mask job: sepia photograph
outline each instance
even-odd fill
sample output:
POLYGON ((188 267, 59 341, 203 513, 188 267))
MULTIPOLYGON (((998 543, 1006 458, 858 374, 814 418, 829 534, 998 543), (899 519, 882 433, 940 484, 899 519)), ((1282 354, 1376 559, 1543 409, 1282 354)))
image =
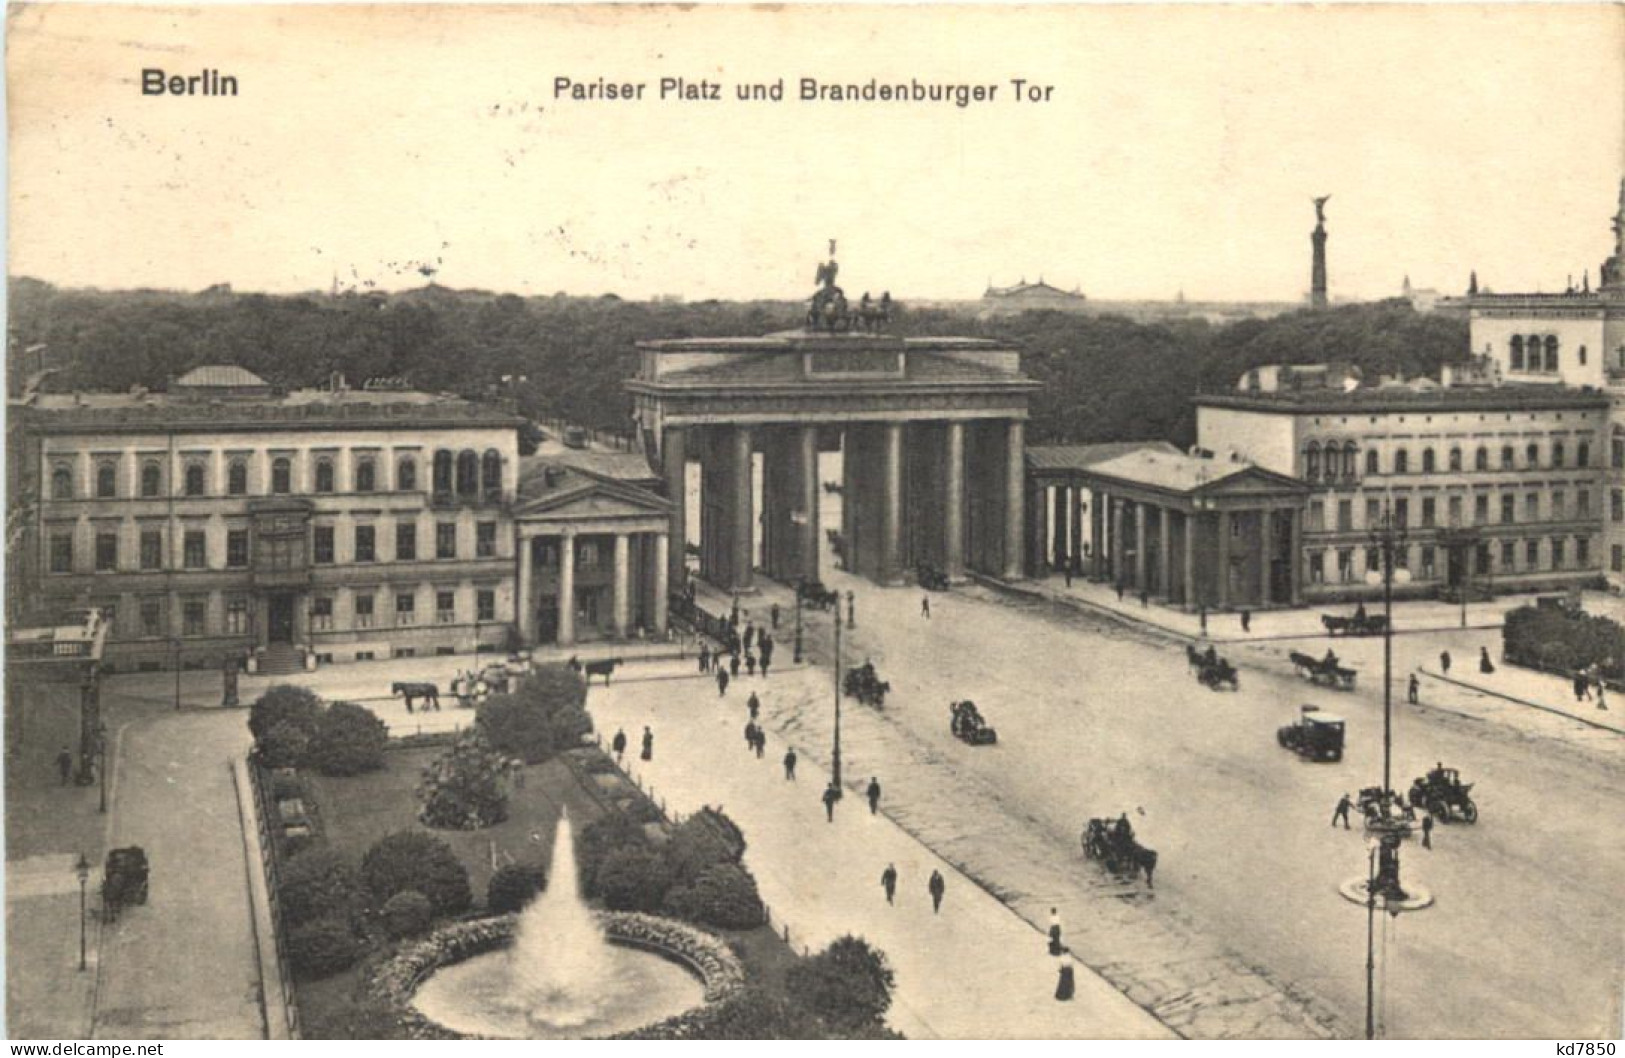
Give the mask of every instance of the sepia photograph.
POLYGON ((1625 8, 1618 3, 1110 5, 8 4, 6 15, 4 1037, 61 1043, 12 1053, 162 1055, 171 1042, 397 1040, 1102 1040, 1116 1053, 1176 1041, 1539 1041, 1540 1053, 1613 1056, 1625 1015, 1625 8))

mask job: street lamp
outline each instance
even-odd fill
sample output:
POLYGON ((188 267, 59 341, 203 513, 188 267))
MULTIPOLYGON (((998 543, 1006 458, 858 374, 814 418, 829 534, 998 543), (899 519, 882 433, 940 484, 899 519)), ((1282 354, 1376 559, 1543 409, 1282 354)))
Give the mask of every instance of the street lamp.
POLYGON ((1385 794, 1392 790, 1391 775, 1391 747, 1392 645, 1393 625, 1392 604, 1394 583, 1409 583, 1410 574, 1407 568, 1396 568, 1395 556, 1407 546, 1408 537, 1407 526, 1393 517, 1391 505, 1385 503, 1378 525, 1370 527, 1369 535, 1372 545, 1380 551, 1381 569, 1368 571, 1366 575, 1367 583, 1374 585, 1380 582, 1384 590, 1384 622, 1383 747, 1383 777, 1382 788, 1385 794))
POLYGON ((181 708, 181 659, 182 641, 178 636, 172 639, 174 667, 174 709, 178 712, 181 708))
POLYGON ((796 619, 794 649, 794 662, 800 664, 803 660, 803 635, 802 612, 802 595, 798 588, 795 603, 795 615, 796 619))
POLYGON ((836 792, 837 799, 842 795, 842 765, 840 735, 840 728, 842 701, 841 677, 842 673, 841 638, 842 621, 840 608, 838 600, 835 606, 834 637, 834 736, 832 756, 832 787, 836 792))
POLYGON ((1379 840, 1368 838, 1368 869, 1366 895, 1367 916, 1365 1038, 1369 1040, 1375 1040, 1374 995, 1374 931, 1376 896, 1376 859, 1379 840))
POLYGON ((87 968, 87 928, 86 924, 87 914, 87 888, 92 866, 82 851, 74 868, 80 887, 80 947, 79 970, 84 972, 87 968))
POLYGON ((97 730, 98 768, 100 782, 99 795, 99 812, 103 814, 107 813, 108 781, 107 739, 108 732, 105 723, 100 723, 97 730))

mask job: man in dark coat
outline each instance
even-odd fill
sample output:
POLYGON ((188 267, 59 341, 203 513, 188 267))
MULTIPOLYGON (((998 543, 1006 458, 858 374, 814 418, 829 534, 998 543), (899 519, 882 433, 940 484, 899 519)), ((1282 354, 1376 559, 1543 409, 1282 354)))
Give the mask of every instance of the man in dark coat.
POLYGON ((778 603, 773 603, 770 609, 771 626, 776 629, 779 625, 780 611, 780 607, 778 603))
POLYGON ((928 890, 932 899, 934 913, 940 913, 940 907, 945 891, 945 881, 940 872, 934 869, 928 883, 928 890))
POLYGON ((797 762, 797 755, 792 746, 786 753, 783 759, 785 778, 788 781, 795 781, 795 770, 797 762))
POLYGON ((1422 844, 1424 848, 1431 849, 1431 835, 1434 824, 1433 818, 1431 814, 1427 814, 1423 816, 1422 827, 1422 844))
POLYGON ((645 761, 652 761, 653 747, 653 737, 651 729, 647 726, 645 726, 642 737, 642 746, 641 759, 645 761))
POLYGON ((627 738, 624 730, 618 729, 612 741, 612 748, 618 763, 622 758, 627 745, 627 738))
POLYGON ((729 668, 730 673, 733 678, 738 678, 741 661, 740 654, 736 651, 730 655, 729 668))
POLYGON ((1419 680, 1416 674, 1412 673, 1409 678, 1408 687, 1408 702, 1411 704, 1419 704, 1419 680))
POLYGON ((832 781, 826 788, 822 796, 822 800, 826 810, 827 820, 832 823, 835 804, 840 799, 841 793, 832 781))
POLYGON ((888 864, 881 877, 881 883, 885 892, 888 905, 894 904, 894 898, 898 877, 894 864, 888 864))
POLYGON ((716 669, 716 680, 719 692, 719 696, 725 696, 730 678, 727 669, 718 666, 716 669))
POLYGON ((870 783, 867 788, 867 797, 872 816, 877 813, 878 804, 881 794, 881 788, 877 777, 872 777, 870 783))
POLYGON ((747 701, 747 705, 750 719, 753 721, 759 717, 760 701, 754 690, 750 695, 747 701))
POLYGON ((1352 807, 1352 800, 1346 792, 1341 797, 1335 808, 1331 824, 1334 828, 1340 819, 1346 829, 1350 829, 1349 818, 1349 813, 1352 807))
POLYGON ((702 643, 698 658, 699 670, 702 674, 708 672, 710 663, 710 652, 708 644, 702 643))

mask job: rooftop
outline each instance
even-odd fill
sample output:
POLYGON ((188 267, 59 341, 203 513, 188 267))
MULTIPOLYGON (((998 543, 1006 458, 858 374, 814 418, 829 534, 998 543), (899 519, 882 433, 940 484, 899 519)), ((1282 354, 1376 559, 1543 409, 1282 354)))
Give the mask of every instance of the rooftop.
POLYGON ((213 398, 198 393, 90 392, 39 395, 19 409, 32 416, 34 428, 44 433, 129 432, 174 426, 205 426, 223 431, 297 429, 322 424, 368 429, 392 429, 422 425, 461 425, 517 428, 524 420, 507 404, 476 403, 453 395, 407 391, 305 390, 247 400, 228 396, 213 398))
POLYGON ((1167 441, 1121 441, 1083 444, 1051 445, 1029 445, 1026 449, 1026 461, 1030 470, 1079 470, 1090 469, 1102 463, 1136 451, 1144 450, 1171 455, 1178 455, 1180 450, 1167 441))
POLYGON ((1253 469, 1252 464, 1220 460, 1186 454, 1182 452, 1143 448, 1095 464, 1090 469, 1099 474, 1174 492, 1189 492, 1253 469))
POLYGON ((184 388, 268 388, 268 383, 250 371, 234 365, 206 365, 195 368, 174 381, 174 386, 184 388))
POLYGON ((1538 384, 1487 386, 1460 386, 1444 387, 1433 381, 1429 387, 1417 388, 1401 385, 1388 385, 1347 390, 1323 389, 1197 394, 1191 398, 1195 406, 1283 412, 1410 411, 1491 411, 1566 408, 1608 408, 1609 395, 1597 389, 1538 384))

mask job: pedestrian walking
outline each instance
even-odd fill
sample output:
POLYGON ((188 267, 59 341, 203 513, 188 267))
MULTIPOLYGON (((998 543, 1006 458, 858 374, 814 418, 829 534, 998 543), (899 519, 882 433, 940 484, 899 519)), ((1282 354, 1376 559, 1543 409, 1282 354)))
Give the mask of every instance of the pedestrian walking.
POLYGON ((525 782, 524 770, 525 762, 519 758, 513 758, 508 761, 511 779, 516 790, 524 790, 525 782))
POLYGON ((702 643, 700 649, 698 660, 699 666, 699 672, 703 674, 708 672, 710 664, 710 652, 708 644, 702 643))
POLYGON ((1605 702, 1605 685, 1600 677, 1597 686, 1597 691, 1596 704, 1598 709, 1606 711, 1608 707, 1605 702))
POLYGON ((848 613, 848 623, 849 627, 855 627, 855 592, 849 589, 846 594, 848 613))
POLYGON ((781 611, 779 604, 775 602, 770 606, 770 612, 771 628, 778 629, 781 611))
POLYGON ((758 759, 763 759, 765 754, 766 738, 765 730, 758 726, 755 732, 755 751, 758 759))
POLYGON ((1407 696, 1409 704, 1419 704, 1419 678, 1414 672, 1409 676, 1407 696))
POLYGON ((1208 630, 1208 615, 1204 605, 1199 610, 1199 622, 1200 632, 1203 637, 1206 637, 1208 630))
POLYGON ((755 641, 756 631, 753 623, 747 622, 743 639, 743 644, 747 652, 749 651, 755 641))
POLYGON ((1240 613, 1240 620, 1241 628, 1244 633, 1250 633, 1250 611, 1243 609, 1240 613))
POLYGON ((938 870, 933 869, 928 884, 928 890, 932 899, 934 913, 940 913, 940 908, 945 891, 945 880, 938 870))
POLYGON ((642 747, 641 752, 641 759, 646 762, 652 761, 654 737, 649 726, 644 727, 641 743, 642 747))
POLYGON ((755 653, 747 652, 745 656, 747 675, 754 676, 756 671, 757 663, 755 653))
POLYGON ((921 602, 921 613, 923 618, 929 620, 931 616, 930 603, 929 595, 923 595, 921 602))
POLYGON ((612 741, 612 748, 618 764, 622 760, 628 741, 624 729, 618 729, 612 741))
POLYGON ((1061 957, 1055 996, 1056 1001, 1071 1001, 1075 994, 1075 965, 1069 950, 1063 952, 1061 957))
POLYGON ((1145 588, 1141 588, 1139 595, 1139 600, 1143 608, 1148 608, 1148 601, 1149 599, 1148 592, 1145 588))
POLYGON ((1574 696, 1577 703, 1589 697, 1589 688, 1587 679, 1583 672, 1577 672, 1573 678, 1572 684, 1574 696))
POLYGON ((725 696, 730 679, 728 671, 722 667, 718 666, 716 670, 716 680, 718 688, 719 696, 725 696))
POLYGON ((737 650, 730 654, 729 669, 730 673, 733 678, 738 678, 741 662, 740 655, 737 650))
POLYGON ((1050 911, 1048 931, 1049 941, 1049 954, 1053 956, 1061 956, 1065 950, 1062 940, 1062 928, 1057 908, 1052 907, 1050 911))
POLYGON ((761 658, 760 665, 760 670, 761 676, 765 679, 768 675, 768 670, 771 658, 771 653, 764 652, 761 658))
POLYGON ((1073 571, 1069 560, 1064 567, 1065 586, 1069 589, 1072 585, 1073 571))
POLYGON ((760 701, 756 693, 753 690, 748 699, 747 704, 750 720, 754 721, 759 717, 760 701))
POLYGON ((72 754, 67 745, 63 745, 56 759, 60 777, 60 784, 64 786, 69 785, 73 764, 72 754))
POLYGON ((1495 673, 1495 667, 1492 662, 1486 646, 1481 646, 1481 651, 1479 667, 1482 674, 1488 675, 1495 673))
POLYGON ((1124 586, 1120 581, 1115 585, 1116 591, 1116 595, 1119 602, 1122 602, 1124 598, 1125 590, 1124 586))
POLYGON ((886 895, 887 905, 893 905, 898 876, 895 866, 889 863, 887 867, 883 872, 881 878, 881 883, 886 895))
POLYGON ((878 803, 881 796, 881 788, 877 777, 872 777, 870 783, 867 788, 867 797, 872 816, 877 813, 878 803))
POLYGON ((1450 669, 1451 661, 1450 653, 1446 650, 1441 652, 1440 657, 1440 666, 1443 674, 1448 675, 1450 669))
POLYGON ((748 749, 755 747, 755 735, 757 727, 753 721, 748 721, 744 727, 743 732, 744 739, 748 749))
POLYGON ((1340 819, 1346 829, 1350 829, 1349 818, 1349 813, 1352 807, 1352 800, 1346 792, 1341 797, 1336 806, 1331 823, 1334 829, 1340 819))
POLYGON ((825 807, 828 822, 833 822, 833 813, 835 805, 842 795, 839 790, 832 781, 826 788, 822 796, 822 800, 825 807))
POLYGON ((1431 814, 1425 814, 1422 823, 1422 844, 1424 848, 1431 849, 1431 835, 1434 825, 1434 821, 1431 814))
POLYGON ((786 753, 783 759, 784 775, 786 781, 795 781, 795 770, 797 762, 797 755, 792 746, 786 753))

